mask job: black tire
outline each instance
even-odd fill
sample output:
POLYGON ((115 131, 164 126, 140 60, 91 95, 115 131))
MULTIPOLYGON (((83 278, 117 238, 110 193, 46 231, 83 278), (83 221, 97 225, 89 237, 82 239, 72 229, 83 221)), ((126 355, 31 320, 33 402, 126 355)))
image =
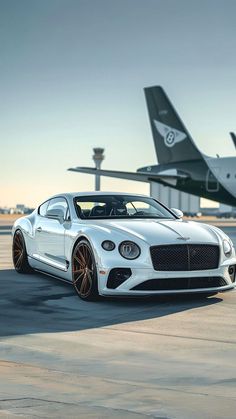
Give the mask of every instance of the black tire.
POLYGON ((79 297, 83 300, 90 301, 94 301, 99 298, 97 277, 97 273, 96 264, 94 256, 93 251, 90 244, 87 240, 83 239, 77 243, 74 249, 72 257, 72 280, 75 290, 79 297))
POLYGON ((28 262, 27 253, 24 238, 22 232, 19 230, 17 230, 14 235, 13 239, 12 250, 12 256, 14 267, 16 271, 17 272, 23 274, 32 273, 33 271, 28 262))

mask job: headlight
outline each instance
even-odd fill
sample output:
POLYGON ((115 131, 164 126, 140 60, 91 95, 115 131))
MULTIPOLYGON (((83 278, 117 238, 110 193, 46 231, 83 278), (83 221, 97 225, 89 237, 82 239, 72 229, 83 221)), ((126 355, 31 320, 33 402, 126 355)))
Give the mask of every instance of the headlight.
POLYGON ((141 252, 141 251, 138 245, 131 241, 123 241, 119 246, 119 251, 122 257, 123 257, 127 259, 134 259, 138 258, 141 252))
POLYGON ((111 251, 115 249, 115 243, 109 240, 106 240, 102 242, 101 246, 102 246, 104 250, 109 251, 111 251))
POLYGON ((232 247, 229 241, 227 240, 223 240, 223 248, 225 256, 229 257, 231 255, 232 251, 232 247))

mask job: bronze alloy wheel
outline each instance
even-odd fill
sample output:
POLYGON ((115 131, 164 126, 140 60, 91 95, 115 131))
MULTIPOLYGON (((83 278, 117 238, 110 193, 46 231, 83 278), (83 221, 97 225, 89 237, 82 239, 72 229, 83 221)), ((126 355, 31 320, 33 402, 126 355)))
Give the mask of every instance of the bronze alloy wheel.
POLYGON ((14 235, 13 239, 12 250, 13 263, 16 271, 19 273, 28 273, 33 271, 28 262, 27 255, 24 238, 22 232, 19 230, 17 230, 14 235))
POLYGON ((97 282, 97 276, 95 260, 93 254, 91 247, 88 241, 82 239, 76 246, 73 253, 72 262, 72 279, 74 287, 80 298, 84 300, 93 300, 97 299, 98 295, 97 282))

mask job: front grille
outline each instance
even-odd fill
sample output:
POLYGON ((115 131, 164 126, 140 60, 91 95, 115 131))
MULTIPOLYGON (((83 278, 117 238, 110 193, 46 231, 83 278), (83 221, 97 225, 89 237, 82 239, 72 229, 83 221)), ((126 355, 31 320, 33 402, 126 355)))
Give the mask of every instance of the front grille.
POLYGON ((194 277, 192 278, 174 278, 154 279, 148 280, 132 288, 132 290, 149 291, 162 291, 188 289, 196 289, 215 288, 222 287, 228 284, 226 282, 223 277, 194 277))
POLYGON ((172 245, 152 246, 150 249, 153 266, 154 270, 161 271, 193 271, 198 270, 217 269, 219 262, 219 246, 215 245, 197 244, 182 244, 178 245, 172 245))

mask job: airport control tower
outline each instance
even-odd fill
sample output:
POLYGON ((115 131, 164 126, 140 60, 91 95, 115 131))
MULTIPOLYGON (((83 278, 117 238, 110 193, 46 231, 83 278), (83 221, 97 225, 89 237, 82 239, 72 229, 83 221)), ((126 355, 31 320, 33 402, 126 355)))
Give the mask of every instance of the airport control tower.
MULTIPOLYGON (((101 167, 102 162, 104 159, 105 158, 104 153, 104 149, 102 148, 93 148, 94 153, 93 157, 93 161, 94 159, 96 169, 100 169, 101 167)), ((100 175, 96 175, 95 178, 95 191, 100 191, 100 175)))

